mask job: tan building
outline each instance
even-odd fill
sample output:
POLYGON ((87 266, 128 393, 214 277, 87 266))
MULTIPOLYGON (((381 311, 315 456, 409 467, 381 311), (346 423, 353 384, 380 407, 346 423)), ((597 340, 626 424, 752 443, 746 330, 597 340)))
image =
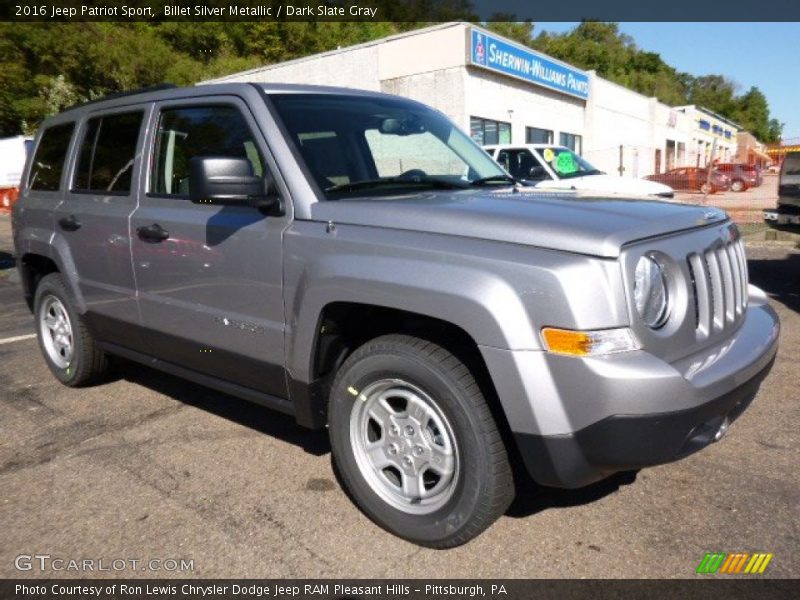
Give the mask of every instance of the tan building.
POLYGON ((740 131, 737 135, 737 140, 738 146, 735 161, 752 165, 756 165, 763 168, 769 165, 773 161, 766 152, 765 146, 754 137, 751 133, 744 131, 740 131))

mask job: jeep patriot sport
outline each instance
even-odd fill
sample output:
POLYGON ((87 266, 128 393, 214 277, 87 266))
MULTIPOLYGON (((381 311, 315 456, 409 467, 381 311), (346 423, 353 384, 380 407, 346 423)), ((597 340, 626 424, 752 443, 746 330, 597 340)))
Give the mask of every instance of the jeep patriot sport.
POLYGON ((748 284, 746 259, 738 230, 722 210, 642 199, 546 193, 520 187, 477 145, 442 114, 415 101, 376 93, 336 88, 245 83, 145 90, 79 105, 45 121, 37 134, 13 216, 14 242, 26 297, 34 314, 40 348, 55 378, 72 387, 100 380, 109 354, 122 356, 294 416, 301 426, 327 429, 340 478, 355 503, 381 527, 418 544, 442 549, 468 542, 504 513, 515 493, 511 464, 522 464, 539 484, 575 488, 617 472, 675 460, 718 440, 752 400, 776 353, 780 325, 763 292, 748 284))

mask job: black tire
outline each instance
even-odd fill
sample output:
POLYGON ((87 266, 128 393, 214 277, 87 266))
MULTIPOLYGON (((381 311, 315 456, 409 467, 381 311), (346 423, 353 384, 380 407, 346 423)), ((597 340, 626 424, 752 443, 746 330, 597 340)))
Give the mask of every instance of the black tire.
POLYGON ((71 387, 78 387, 90 384, 99 380, 107 370, 107 360, 105 355, 98 347, 82 317, 75 309, 72 297, 59 273, 51 273, 42 278, 37 286, 34 298, 34 314, 38 340, 41 352, 50 370, 61 383, 71 387), (56 363, 49 353, 44 336, 52 335, 45 328, 41 318, 45 305, 52 302, 52 298, 57 299, 63 307, 71 328, 72 352, 70 360, 63 366, 56 363))
POLYGON ((713 193, 713 189, 711 185, 707 183, 705 183, 701 185, 700 189, 701 193, 705 194, 709 194, 713 193))
POLYGON ((731 190, 735 192, 743 192, 748 189, 746 185, 743 180, 735 179, 731 184, 731 190))
POLYGON ((505 512, 514 497, 513 477, 503 440, 480 388, 465 365, 443 347, 421 339, 403 335, 386 335, 369 341, 352 353, 338 371, 329 396, 329 432, 335 464, 343 484, 356 505, 379 526, 411 542, 433 548, 450 548, 466 543, 481 533, 505 512), (397 379, 416 387, 430 398, 446 420, 458 453, 457 468, 451 480, 450 494, 441 506, 426 514, 409 514, 387 502, 365 476, 357 460, 351 429, 351 417, 356 403, 363 401, 354 392, 388 379, 397 379))

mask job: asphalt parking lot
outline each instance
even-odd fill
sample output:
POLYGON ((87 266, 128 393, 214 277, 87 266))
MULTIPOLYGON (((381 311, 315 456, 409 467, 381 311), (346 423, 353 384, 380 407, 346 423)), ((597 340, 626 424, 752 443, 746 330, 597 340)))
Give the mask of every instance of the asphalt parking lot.
POLYGON ((9 217, 0 214, 0 548, 0 577, 87 576, 91 573, 16 570, 17 556, 43 554, 66 559, 192 560, 193 570, 180 572, 112 571, 94 575, 229 577, 525 578, 530 577, 692 577, 706 551, 774 553, 765 576, 800 577, 800 471, 800 392, 800 252, 785 244, 749 246, 751 281, 767 289, 782 320, 782 341, 775 365, 751 408, 734 424, 724 440, 680 462, 614 477, 577 492, 542 489, 525 483, 512 507, 492 528, 470 544, 447 552, 422 549, 386 534, 361 514, 342 492, 334 474, 326 433, 302 431, 287 417, 131 363, 119 362, 105 385, 78 390, 61 387, 50 374, 32 337, 33 325, 12 270, 9 217))

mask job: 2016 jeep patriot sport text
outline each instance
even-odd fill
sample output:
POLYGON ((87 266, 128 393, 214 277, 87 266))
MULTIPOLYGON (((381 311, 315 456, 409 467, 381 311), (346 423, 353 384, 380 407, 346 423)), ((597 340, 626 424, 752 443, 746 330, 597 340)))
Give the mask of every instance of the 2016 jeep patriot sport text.
POLYGON ((39 343, 49 368, 65 385, 78 386, 97 380, 109 354, 124 356, 293 415, 302 426, 328 427, 333 454, 344 485, 360 508, 379 525, 409 540, 432 547, 453 547, 478 535, 507 509, 515 490, 510 461, 519 459, 539 484, 580 487, 612 473, 675 460, 718 439, 750 402, 775 355, 780 325, 763 292, 747 284, 747 264, 737 228, 721 210, 644 200, 543 193, 518 187, 500 167, 442 114, 414 101, 370 92, 304 86, 232 84, 145 91, 84 104, 47 120, 38 133, 13 216, 14 240, 26 298, 35 314, 39 343))

